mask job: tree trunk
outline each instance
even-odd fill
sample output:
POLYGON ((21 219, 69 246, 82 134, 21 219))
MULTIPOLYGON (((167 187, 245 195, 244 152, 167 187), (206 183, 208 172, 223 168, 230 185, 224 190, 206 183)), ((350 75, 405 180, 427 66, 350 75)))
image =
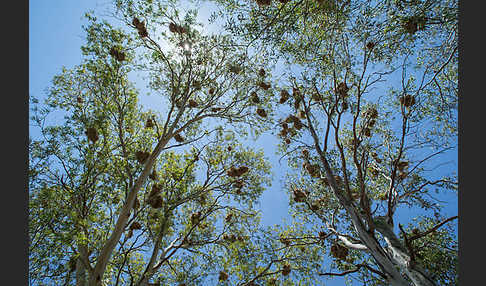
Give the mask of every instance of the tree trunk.
POLYGON ((383 236, 387 244, 387 248, 393 262, 397 265, 416 286, 435 286, 436 284, 427 274, 425 270, 419 265, 415 263, 411 263, 411 260, 409 252, 398 238, 393 231, 393 227, 385 222, 384 220, 378 220, 376 224, 376 228, 383 236))
POLYGON ((142 172, 136 181, 134 185, 128 194, 126 201, 122 208, 119 216, 116 222, 115 227, 112 233, 102 249, 98 258, 92 274, 89 280, 89 286, 100 286, 108 262, 111 257, 112 253, 124 230, 136 197, 138 192, 147 179, 151 171, 156 159, 171 137, 169 135, 158 143, 145 166, 142 172))
POLYGON ((85 286, 86 284, 86 270, 84 264, 79 256, 76 263, 76 286, 85 286))

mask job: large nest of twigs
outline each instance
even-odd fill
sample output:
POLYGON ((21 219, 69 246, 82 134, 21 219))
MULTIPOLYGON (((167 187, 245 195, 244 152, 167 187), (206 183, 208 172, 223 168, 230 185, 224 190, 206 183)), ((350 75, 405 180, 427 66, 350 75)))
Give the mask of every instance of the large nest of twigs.
POLYGON ((243 175, 244 174, 249 171, 249 168, 245 166, 241 166, 237 168, 233 167, 232 167, 227 171, 227 175, 231 177, 239 177, 243 175))
POLYGON ((306 198, 307 195, 303 190, 299 189, 295 189, 293 190, 294 200, 296 202, 304 202, 306 198))
POLYGON ((221 272, 220 270, 218 279, 221 281, 226 281, 229 277, 229 276, 226 272, 222 271, 221 272))
POLYGON ((85 133, 88 138, 88 140, 94 143, 99 139, 99 137, 97 129, 93 127, 89 127, 85 132, 85 133))
POLYGON ((135 154, 136 160, 140 163, 142 164, 149 158, 150 154, 149 152, 141 151, 136 151, 135 154))
POLYGON ((158 175, 155 169, 154 168, 149 176, 150 179, 152 180, 156 180, 158 179, 158 175))
POLYGON ((145 23, 140 21, 138 18, 134 17, 132 21, 132 23, 135 27, 137 30, 139 35, 143 38, 148 36, 148 34, 147 30, 145 26, 145 23))
POLYGON ((338 259, 345 260, 348 255, 348 249, 338 243, 333 243, 331 247, 331 255, 336 258, 338 259))
POLYGON ((198 106, 198 104, 195 100, 191 99, 190 100, 189 98, 188 105, 190 108, 194 108, 198 106))
POLYGON ((145 126, 145 128, 153 128, 154 126, 154 120, 153 122, 152 118, 148 118, 146 121, 145 126))
POLYGON ((181 143, 185 141, 184 137, 178 133, 177 132, 174 136, 174 138, 177 142, 181 143))
POLYGON ((291 270, 291 268, 289 264, 285 264, 282 269, 282 275, 286 276, 290 274, 291 270))
POLYGON ((138 230, 142 228, 140 223, 136 221, 135 221, 130 225, 129 229, 132 230, 138 230))
POLYGON ((173 33, 177 33, 182 34, 186 32, 186 30, 183 26, 175 24, 176 23, 169 23, 169 31, 173 33))
POLYGON ((280 98, 279 102, 280 104, 284 104, 288 99, 290 96, 290 95, 287 90, 283 89, 284 90, 281 90, 280 94, 280 98))
POLYGON ((261 82, 260 81, 257 85, 264 90, 268 90, 271 86, 269 83, 261 82))
POLYGON ((415 99, 412 95, 408 95, 407 93, 407 95, 400 97, 400 101, 401 105, 405 106, 406 107, 410 107, 414 105, 415 103, 415 99))
POLYGON ((124 61, 126 57, 125 53, 121 51, 116 47, 111 47, 110 52, 109 52, 112 57, 116 59, 116 60, 120 62, 124 61))
POLYGON ((190 218, 191 220, 191 222, 193 225, 198 223, 200 219, 201 213, 199 210, 198 212, 194 213, 192 213, 190 218))
POLYGON ((256 111, 257 114, 262 117, 265 118, 267 117, 267 114, 265 110, 261 108, 258 108, 256 111))
POLYGON ((251 94, 251 98, 250 96, 252 102, 256 104, 260 103, 261 102, 256 92, 254 90, 251 94))
POLYGON ((256 0, 257 4, 260 6, 269 6, 271 4, 271 0, 256 0))
POLYGON ((149 196, 149 199, 148 197, 147 202, 152 208, 157 209, 162 207, 163 205, 163 199, 161 195, 155 195, 153 196, 149 196))
POLYGON ((260 68, 258 72, 258 75, 262 77, 264 77, 266 74, 265 69, 261 68, 260 68))
POLYGON ((336 89, 336 93, 340 95, 342 97, 347 97, 348 95, 349 88, 345 82, 340 82, 342 83, 339 83, 336 89))
POLYGON ((238 65, 229 65, 229 71, 232 73, 239 74, 242 70, 242 68, 238 65))
POLYGON ((310 164, 309 162, 305 162, 303 165, 304 169, 308 172, 311 177, 318 178, 320 177, 320 168, 318 164, 310 164))

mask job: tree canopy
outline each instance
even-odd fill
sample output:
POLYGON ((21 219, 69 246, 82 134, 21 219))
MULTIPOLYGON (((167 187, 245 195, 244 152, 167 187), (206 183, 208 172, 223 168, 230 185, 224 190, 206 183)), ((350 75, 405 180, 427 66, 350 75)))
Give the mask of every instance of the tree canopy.
POLYGON ((197 9, 182 11, 179 1, 115 0, 111 16, 102 19, 95 13, 87 13, 82 63, 63 70, 53 78, 44 101, 31 97, 32 119, 42 134, 29 142, 29 280, 32 285, 300 285, 319 285, 339 275, 358 285, 458 285, 456 217, 446 214, 441 200, 455 201, 457 194, 457 168, 446 164, 457 149, 458 54, 457 1, 401 0, 318 0, 214 0, 218 7, 210 20, 223 28, 211 33, 196 21, 197 9), (269 132, 281 140, 275 152, 288 161, 284 191, 289 197, 291 225, 261 226, 258 200, 272 182, 272 167, 263 151, 248 140, 269 132), (165 105, 161 111, 139 104, 140 93, 148 91, 165 105), (143 78, 144 89, 137 88, 132 77, 143 78), (59 112, 63 117, 50 124, 49 117, 59 112))

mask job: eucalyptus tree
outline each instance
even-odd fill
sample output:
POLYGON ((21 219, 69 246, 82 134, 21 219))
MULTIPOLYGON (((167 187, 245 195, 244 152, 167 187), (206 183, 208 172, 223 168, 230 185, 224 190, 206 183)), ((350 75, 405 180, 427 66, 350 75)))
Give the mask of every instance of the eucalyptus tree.
POLYGON ((196 22, 194 10, 181 15, 175 2, 146 1, 116 1, 111 17, 100 20, 92 13, 86 13, 86 44, 82 46, 83 60, 78 66, 63 69, 53 80, 44 102, 32 98, 31 124, 36 125, 39 135, 29 140, 29 282, 38 285, 112 285, 197 284, 229 277, 231 273, 225 269, 224 253, 232 245, 248 245, 251 230, 255 228, 259 217, 254 206, 265 187, 270 184, 270 168, 262 153, 242 145, 239 140, 249 133, 257 135, 268 127, 272 113, 268 108, 272 93, 258 85, 265 80, 257 72, 264 62, 261 57, 251 57, 228 36, 203 33, 196 22), (166 106, 162 111, 145 110, 140 103, 141 91, 132 80, 136 76, 143 78, 144 90, 148 90, 166 106))
MULTIPOLYGON (((281 66, 278 70, 280 83, 273 88, 280 89, 280 98, 274 101, 274 108, 281 118, 275 131, 282 140, 280 150, 294 170, 288 173, 287 187, 295 219, 308 233, 296 232, 292 239, 306 244, 325 259, 331 257, 334 261, 301 270, 319 276, 349 276, 367 285, 455 285, 457 281, 457 234, 440 230, 454 222, 457 216, 447 217, 440 200, 445 197, 454 203, 457 190, 456 165, 447 165, 456 150, 457 134, 457 72, 458 52, 457 1, 398 1, 270 0, 216 0, 223 7, 218 14, 226 19, 226 29, 250 49, 260 47, 267 58, 281 66), (326 241, 317 240, 318 232, 326 241)), ((270 267, 267 272, 275 271, 276 267, 270 267)))

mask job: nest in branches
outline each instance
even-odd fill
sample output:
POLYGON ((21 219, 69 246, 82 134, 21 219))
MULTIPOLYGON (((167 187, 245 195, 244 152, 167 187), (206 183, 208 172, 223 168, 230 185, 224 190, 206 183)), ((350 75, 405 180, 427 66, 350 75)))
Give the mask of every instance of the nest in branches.
POLYGON ((191 214, 190 220, 191 218, 191 223, 194 225, 198 223, 200 219, 201 214, 202 213, 198 211, 198 212, 191 214))
POLYGON ((140 163, 142 164, 149 158, 150 154, 149 152, 141 151, 136 151, 135 154, 136 160, 140 163))
POLYGON ((229 277, 229 276, 226 272, 222 271, 220 271, 219 274, 219 281, 226 281, 229 277))
POLYGON ((264 77, 266 74, 265 70, 262 68, 258 71, 258 75, 262 77, 264 77))
POLYGON ((408 174, 406 173, 408 172, 404 172, 400 171, 398 175, 398 178, 402 180, 406 178, 408 174))
POLYGON ((331 255, 336 258, 338 259, 345 260, 348 255, 348 249, 345 247, 337 243, 334 243, 331 247, 331 255))
POLYGON ((223 240, 231 242, 235 242, 238 238, 235 234, 227 235, 229 234, 224 234, 223 236, 223 240))
POLYGON ((415 20, 411 18, 410 18, 406 20, 402 23, 402 28, 407 32, 412 35, 415 34, 418 30, 418 22, 415 20))
POLYGON ((97 129, 93 127, 89 127, 85 132, 85 133, 88 138, 88 140, 94 143, 99 139, 99 137, 97 129))
POLYGON ((400 171, 402 171, 406 169, 406 167, 407 169, 409 164, 408 161, 401 161, 397 163, 397 166, 400 171))
POLYGON ((251 101, 256 104, 260 103, 261 102, 256 92, 255 91, 251 93, 251 101))
POLYGON ((141 224, 138 222, 136 221, 132 223, 129 228, 131 230, 140 230, 141 228, 141 224))
POLYGON ((287 145, 291 144, 291 140, 288 138, 287 138, 284 140, 287 145))
POLYGON ((345 111, 347 110, 349 106, 347 102, 345 101, 343 101, 341 107, 342 105, 342 110, 345 111))
POLYGON ((193 86, 196 90, 200 90, 201 88, 201 82, 199 81, 195 81, 193 82, 193 86))
POLYGON ((236 180, 233 184, 236 188, 240 189, 244 186, 244 182, 241 180, 236 180))
POLYGON ((322 231, 320 231, 319 234, 319 239, 324 240, 326 238, 327 234, 326 232, 322 231))
POLYGON ((215 90, 212 86, 211 89, 210 87, 208 91, 209 95, 213 95, 215 90))
POLYGON ((169 23, 169 31, 173 33, 177 33, 182 34, 186 32, 186 30, 183 26, 175 24, 176 23, 169 23))
POLYGON ((154 126, 154 121, 150 118, 149 117, 146 121, 145 126, 147 128, 153 128, 154 126))
POLYGON ((371 152, 371 157, 376 161, 379 163, 381 163, 381 160, 378 156, 376 152, 371 152))
POLYGON ((265 110, 261 108, 258 108, 256 111, 257 114, 262 117, 265 118, 267 117, 267 114, 265 110))
POLYGON ((304 158, 308 158, 309 154, 309 151, 307 149, 303 149, 302 152, 302 154, 304 158))
POLYGON ((415 98, 411 95, 406 95, 401 97, 400 96, 400 101, 401 105, 405 106, 406 107, 410 107, 414 105, 415 103, 415 98))
POLYGON ((365 112, 365 116, 370 118, 372 119, 376 119, 378 116, 378 110, 377 112, 376 108, 373 107, 369 109, 365 112))
POLYGON ((318 178, 320 177, 320 168, 318 164, 310 164, 309 162, 305 162, 303 165, 304 169, 308 172, 311 177, 318 178))
POLYGON ((336 93, 340 95, 342 97, 347 97, 348 95, 349 88, 346 84, 345 82, 340 82, 342 83, 339 83, 336 89, 336 93))
POLYGON ((286 246, 289 246, 291 242, 290 243, 290 239, 283 237, 281 237, 280 240, 280 242, 286 246))
POLYGON ((317 93, 313 93, 311 96, 311 99, 316 102, 320 102, 322 100, 321 96, 317 93))
POLYGON ((228 146, 227 149, 228 152, 231 152, 233 150, 232 147, 233 146, 228 146))
POLYGON ((243 175, 244 174, 249 171, 249 168, 245 166, 240 166, 239 168, 231 167, 227 172, 228 176, 233 177, 239 177, 243 175))
POLYGON ((302 122, 299 120, 297 120, 293 122, 293 127, 297 130, 301 130, 303 126, 302 122))
POLYGON ((295 110, 299 110, 300 108, 301 98, 299 97, 295 97, 294 104, 294 108, 295 110))
POLYGON ((162 207, 163 203, 163 199, 161 195, 155 195, 153 196, 149 196, 147 202, 152 208, 157 209, 162 207))
POLYGON ((291 270, 291 268, 289 264, 285 264, 282 269, 282 275, 286 276, 290 274, 291 270))
POLYGON ((234 215, 230 213, 230 214, 227 215, 225 219, 225 222, 228 223, 230 222, 233 216, 234 215))
POLYGON ((160 194, 161 190, 162 190, 162 186, 159 184, 153 184, 151 190, 150 194, 149 192, 149 197, 155 196, 159 194, 160 194))
POLYGON ((256 3, 260 6, 269 6, 271 4, 271 0, 256 0, 256 3))
POLYGON ((299 189, 295 189, 293 190, 294 200, 296 202, 304 202, 306 198, 307 195, 303 190, 299 189))
POLYGON ((281 90, 280 94, 280 98, 279 102, 280 104, 284 104, 288 99, 290 96, 290 95, 287 90, 281 90))
POLYGON ((375 125, 376 121, 377 120, 373 119, 368 122, 368 126, 371 128, 375 125))
POLYGON ((121 62, 125 60, 126 58, 126 56, 124 52, 120 51, 115 47, 111 47, 109 54, 113 57, 118 61, 121 62))
POLYGON ((189 99, 188 102, 188 104, 190 108, 194 108, 198 106, 198 104, 195 100, 191 99, 189 99))
POLYGON ((280 136, 282 137, 286 137, 288 133, 288 129, 287 128, 283 128, 279 133, 280 136))
POLYGON ((375 47, 375 43, 370 41, 371 42, 369 42, 366 44, 366 48, 370 50, 374 48, 375 47))
POLYGON ((177 142, 181 143, 185 141, 184 137, 182 136, 178 133, 177 132, 174 136, 174 138, 177 142))
POLYGON ((240 66, 236 65, 230 65, 229 67, 229 71, 236 74, 239 74, 241 71, 242 70, 240 66))
POLYGON ((158 175, 155 169, 153 169, 153 170, 149 176, 150 179, 152 180, 156 180, 158 179, 158 175))
POLYGON ((148 36, 148 33, 145 26, 145 23, 140 21, 138 18, 134 17, 132 21, 132 23, 136 28, 138 32, 139 35, 143 38, 148 36))
POLYGON ((81 96, 77 96, 76 101, 77 99, 77 103, 82 104, 83 102, 83 98, 81 96))
POLYGON ((363 135, 367 137, 371 137, 371 132, 370 128, 367 127, 363 129, 363 135))
POLYGON ((258 86, 264 90, 268 90, 271 86, 269 83, 261 82, 260 83, 259 81, 258 86))

